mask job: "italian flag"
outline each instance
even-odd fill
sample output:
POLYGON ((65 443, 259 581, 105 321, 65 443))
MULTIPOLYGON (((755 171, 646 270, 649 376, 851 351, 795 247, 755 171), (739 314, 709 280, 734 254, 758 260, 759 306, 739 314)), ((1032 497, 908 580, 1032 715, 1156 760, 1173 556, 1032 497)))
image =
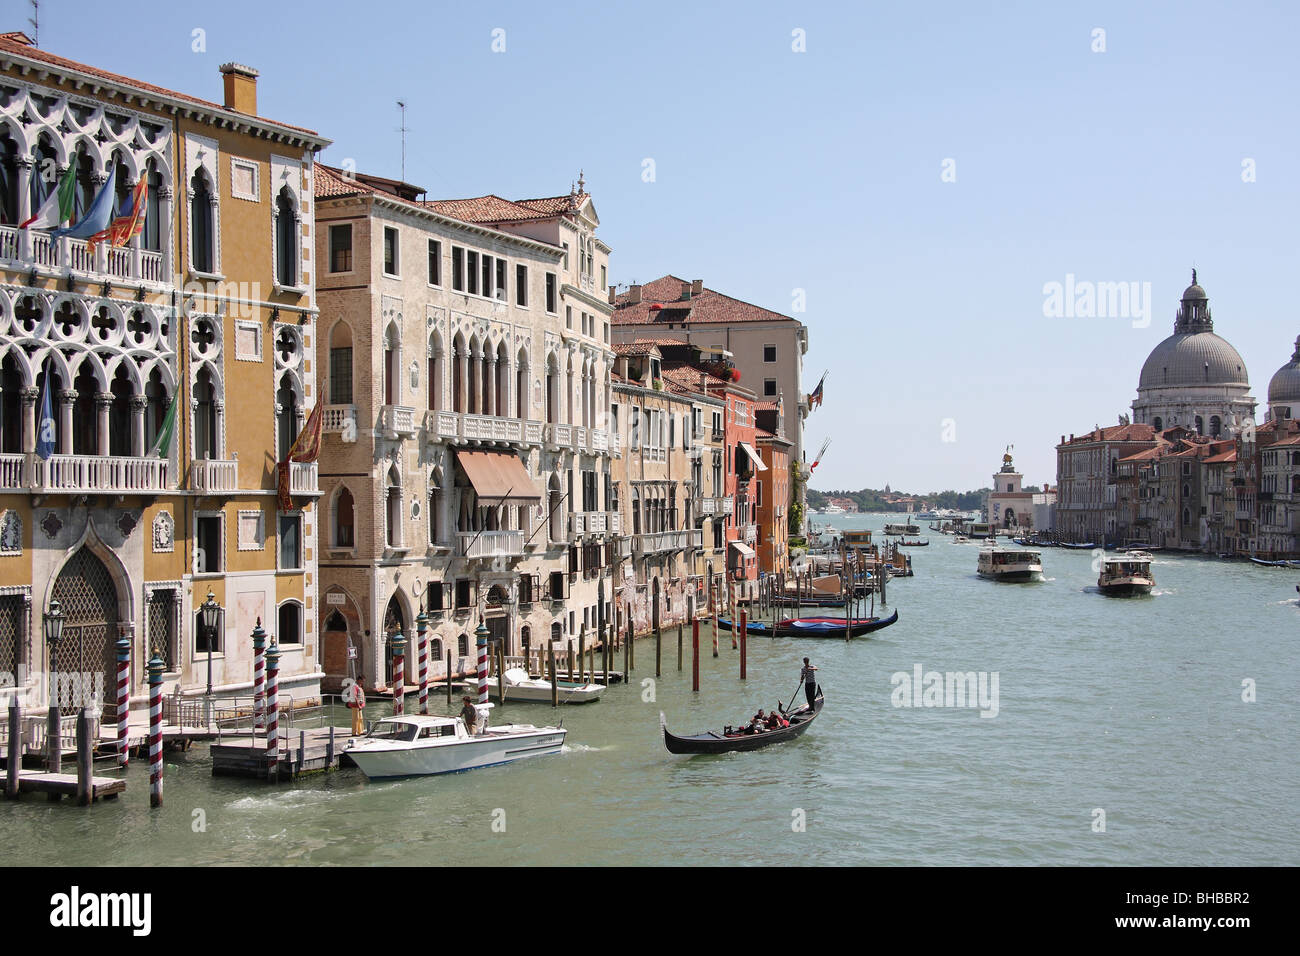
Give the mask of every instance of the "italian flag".
MULTIPOLYGON (((20 224, 19 228, 56 229, 71 218, 74 210, 75 188, 75 178, 74 167, 70 165, 56 189, 52 190, 33 217, 20 224)), ((39 170, 34 168, 32 176, 40 175, 39 170)))

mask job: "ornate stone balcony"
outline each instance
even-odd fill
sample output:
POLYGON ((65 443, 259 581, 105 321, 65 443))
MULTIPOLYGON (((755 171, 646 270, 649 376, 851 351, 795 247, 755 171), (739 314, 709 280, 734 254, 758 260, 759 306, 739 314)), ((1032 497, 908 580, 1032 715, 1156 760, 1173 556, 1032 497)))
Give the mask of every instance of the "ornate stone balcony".
POLYGON ((395 405, 383 405, 380 410, 379 429, 383 436, 391 440, 403 437, 411 437, 416 433, 415 410, 411 407, 395 405))
POLYGON ((634 554, 643 554, 658 553, 702 547, 702 533, 697 530, 683 530, 633 535, 632 540, 632 549, 634 554))
MULTIPOLYGON (((172 489, 171 462, 166 458, 105 457, 77 455, 54 455, 44 462, 34 456, 5 455, 3 459, 28 458, 25 468, 28 489, 44 493, 151 494, 172 489)), ((8 463, 1 469, 6 479, 14 477, 14 465, 8 463)))
POLYGON ((122 281, 141 281, 161 285, 171 281, 161 252, 125 247, 99 246, 92 255, 86 241, 65 237, 52 242, 46 231, 20 230, 13 226, 0 226, 0 260, 16 269, 28 270, 34 267, 47 272, 81 274, 88 280, 116 279, 122 281))
POLYGON ((229 494, 237 491, 238 481, 238 460, 228 460, 200 459, 191 462, 190 481, 192 490, 206 494, 229 494))
POLYGON ((458 554, 464 558, 520 557, 524 554, 525 536, 524 531, 506 530, 504 531, 458 532, 458 554))

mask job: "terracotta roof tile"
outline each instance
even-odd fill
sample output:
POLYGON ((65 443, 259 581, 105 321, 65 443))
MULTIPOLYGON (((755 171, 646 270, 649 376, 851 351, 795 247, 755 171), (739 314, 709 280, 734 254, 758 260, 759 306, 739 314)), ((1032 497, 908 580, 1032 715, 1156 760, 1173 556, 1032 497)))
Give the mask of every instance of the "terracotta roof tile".
POLYGON ((797 322, 793 318, 706 288, 688 300, 683 300, 683 296, 690 291, 691 283, 669 274, 642 286, 640 302, 632 305, 628 291, 616 296, 616 309, 611 321, 615 325, 651 324, 658 321, 729 324, 754 321, 772 321, 797 322), (654 310, 655 304, 663 307, 654 310))
MULTIPOLYGON (((0 33, 0 52, 24 56, 47 64, 53 67, 74 71, 112 83, 129 86, 139 90, 189 102, 206 109, 226 113, 238 113, 220 104, 101 69, 50 53, 24 42, 25 35, 17 32, 0 33)), ((303 133, 315 138, 320 136, 313 130, 250 114, 249 120, 260 120, 303 133)))
POLYGON ((463 199, 431 200, 422 204, 434 211, 467 222, 482 224, 487 223, 510 222, 548 218, 552 214, 490 194, 485 196, 463 199))

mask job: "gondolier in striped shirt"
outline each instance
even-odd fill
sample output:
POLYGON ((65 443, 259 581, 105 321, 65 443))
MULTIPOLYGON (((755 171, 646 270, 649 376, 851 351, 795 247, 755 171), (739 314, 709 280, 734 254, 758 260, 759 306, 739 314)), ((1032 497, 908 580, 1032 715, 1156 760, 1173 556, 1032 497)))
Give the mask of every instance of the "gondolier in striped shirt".
POLYGON ((812 708, 816 695, 817 682, 816 673, 818 668, 810 663, 809 658, 805 657, 803 660, 803 667, 801 671, 801 679, 803 680, 808 706, 812 708))

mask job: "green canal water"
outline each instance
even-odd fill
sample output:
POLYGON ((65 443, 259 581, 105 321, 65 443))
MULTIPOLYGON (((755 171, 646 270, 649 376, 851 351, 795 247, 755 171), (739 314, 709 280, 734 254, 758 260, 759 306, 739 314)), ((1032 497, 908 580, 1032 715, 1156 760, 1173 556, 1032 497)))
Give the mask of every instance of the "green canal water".
MULTIPOLYGON (((132 766, 123 798, 84 809, 34 796, 0 806, 7 859, 32 865, 147 865, 732 864, 902 864, 1295 865, 1300 862, 1300 762, 1296 758, 1300 572, 1162 554, 1156 560, 1157 593, 1147 598, 1112 599, 1096 594, 1092 554, 1045 548, 1045 582, 1017 585, 986 582, 974 574, 978 548, 931 533, 929 547, 912 550, 916 577, 892 581, 887 597, 901 620, 866 640, 758 639, 751 641, 747 682, 738 680, 738 656, 724 633, 714 660, 707 626, 702 635, 702 692, 690 692, 689 633, 684 672, 676 668, 676 633, 665 634, 662 677, 654 682, 654 641, 639 641, 633 682, 613 687, 599 703, 559 710, 570 733, 564 754, 450 776, 370 783, 355 769, 277 786, 213 777, 206 746, 166 756, 165 807, 150 811, 144 762, 132 766), (800 741, 748 754, 678 757, 664 751, 658 729, 661 709, 677 731, 688 732, 735 722, 792 695, 804 654, 819 666, 828 705, 820 719, 800 741), (921 672, 975 672, 997 677, 997 716, 982 717, 979 707, 903 707, 894 675, 911 675, 921 672), (1243 702, 1243 681, 1254 681, 1256 701, 1243 702)), ((548 723, 554 714, 547 705, 509 704, 494 719, 548 723)), ((835 526, 882 528, 886 516, 833 516, 835 526)))

